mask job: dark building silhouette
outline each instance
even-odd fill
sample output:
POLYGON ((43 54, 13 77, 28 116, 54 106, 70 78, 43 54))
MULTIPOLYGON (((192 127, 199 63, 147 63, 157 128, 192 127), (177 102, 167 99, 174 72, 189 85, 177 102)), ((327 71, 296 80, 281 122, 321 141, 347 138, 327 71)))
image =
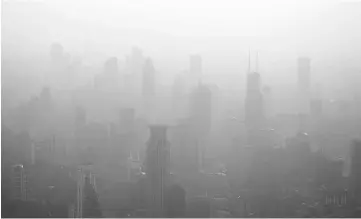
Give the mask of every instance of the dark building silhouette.
POLYGON ((187 203, 187 214, 186 212, 187 217, 196 218, 210 218, 211 216, 211 203, 210 198, 204 197, 200 197, 192 199, 187 203))
POLYGON ((114 91, 115 89, 116 91, 119 86, 119 78, 120 78, 119 74, 118 63, 118 59, 115 57, 111 57, 105 61, 103 68, 103 73, 101 74, 96 75, 94 80, 94 84, 97 89, 114 91))
POLYGON ((91 177, 87 176, 85 176, 84 185, 83 190, 84 188, 84 193, 83 210, 83 214, 82 214, 84 218, 97 218, 101 217, 101 212, 98 199, 98 196, 91 182, 91 177))
POLYGON ((165 188, 168 186, 170 178, 170 144, 167 138, 167 126, 161 125, 151 125, 150 128, 150 137, 147 143, 147 148, 145 164, 145 171, 147 179, 147 199, 148 213, 150 217, 164 217, 165 211, 165 204, 164 200, 165 196, 165 188))
POLYGON ((350 175, 351 182, 351 191, 353 195, 355 207, 359 207, 360 209, 361 203, 361 140, 355 140, 352 142, 350 154, 351 152, 351 177, 350 175))
POLYGON ((155 85, 156 81, 155 80, 155 69, 152 62, 150 58, 148 58, 145 62, 145 63, 143 67, 143 75, 142 82, 143 80, 142 89, 143 96, 147 97, 156 95, 155 94, 155 85))
POLYGON ((212 108, 212 95, 211 90, 207 87, 209 86, 199 83, 198 86, 193 93, 191 101, 191 107, 190 111, 191 117, 192 118, 195 125, 196 131, 199 136, 204 136, 208 134, 210 130, 211 126, 212 108))
POLYGON ((263 108, 263 99, 262 94, 260 88, 260 74, 255 72, 253 73, 247 74, 247 87, 245 105, 245 120, 246 124, 249 129, 260 128, 262 125, 264 117, 263 108))
POLYGON ((270 86, 264 86, 262 90, 264 102, 264 113, 265 119, 269 119, 273 117, 274 117, 273 99, 272 90, 270 86))
POLYGON ((166 207, 165 205, 166 212, 166 217, 171 218, 184 218, 186 214, 186 196, 185 198, 186 193, 185 191, 180 185, 174 184, 167 188, 166 195, 166 207))

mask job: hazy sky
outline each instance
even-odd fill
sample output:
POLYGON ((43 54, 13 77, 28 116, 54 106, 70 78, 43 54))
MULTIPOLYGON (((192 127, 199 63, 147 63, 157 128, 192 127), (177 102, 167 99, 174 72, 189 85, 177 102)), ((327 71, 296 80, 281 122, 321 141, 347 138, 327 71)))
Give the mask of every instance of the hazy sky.
POLYGON ((335 0, 322 1, 298 0, 229 0, 225 1, 205 0, 186 0, 178 1, 156 0, 149 1, 143 0, 135 0, 131 1, 117 0, 89 1, 85 0, 79 1, 60 0, 62 1, 48 1, 47 4, 63 12, 68 16, 72 18, 91 21, 119 27, 132 27, 152 29, 169 33, 180 36, 235 36, 266 36, 283 34, 288 31, 292 31, 294 25, 305 25, 310 23, 310 21, 334 5, 335 0))
POLYGON ((6 55, 10 55, 15 49, 26 57, 34 57, 34 50, 47 55, 51 43, 56 41, 62 43, 69 54, 104 53, 97 58, 99 63, 109 56, 116 56, 122 59, 130 50, 130 46, 135 45, 142 47, 146 54, 155 59, 155 64, 164 74, 172 75, 188 67, 188 55, 193 52, 201 54, 204 61, 204 70, 209 74, 218 74, 228 72, 238 74, 246 69, 249 44, 252 44, 252 50, 260 50, 261 68, 265 76, 277 80, 291 76, 293 81, 296 60, 299 55, 309 55, 312 60, 314 74, 335 75, 347 68, 360 70, 361 46, 361 3, 351 0, 217 0, 113 0, 54 0, 44 1, 36 0, 39 4, 31 5, 28 0, 22 3, 3 5, 2 13, 2 37, 3 47, 9 45, 6 55), (127 36, 126 28, 144 29, 167 34, 152 34, 148 31, 133 32, 127 36), (229 38, 233 36, 242 36, 261 37, 261 41, 242 38, 229 38), (219 38, 211 38, 215 36, 223 36, 219 38), (177 59, 182 61, 175 63, 177 59))

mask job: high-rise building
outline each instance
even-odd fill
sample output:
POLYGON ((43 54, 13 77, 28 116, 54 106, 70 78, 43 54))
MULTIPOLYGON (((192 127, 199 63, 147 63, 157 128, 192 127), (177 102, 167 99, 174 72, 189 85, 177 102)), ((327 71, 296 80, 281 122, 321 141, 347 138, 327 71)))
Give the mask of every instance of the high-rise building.
POLYGON ((300 57, 298 60, 297 70, 298 82, 297 81, 298 87, 298 98, 299 106, 298 110, 300 114, 309 114, 310 109, 310 96, 311 76, 310 78, 311 70, 311 62, 309 58, 307 57, 300 57))
POLYGON ((360 207, 361 205, 361 154, 361 140, 355 140, 352 142, 350 154, 351 152, 351 177, 350 175, 351 183, 351 194, 353 194, 354 203, 356 207, 360 207))
POLYGON ((24 166, 21 164, 17 164, 19 165, 14 165, 12 168, 12 192, 11 192, 13 200, 14 199, 18 199, 24 201, 27 199, 27 175, 26 177, 24 166))
POLYGON ((198 87, 195 89, 192 95, 191 100, 191 104, 190 115, 193 120, 196 130, 199 136, 203 136, 208 134, 210 130, 211 126, 212 108, 212 95, 211 90, 207 87, 209 86, 199 83, 198 87))
POLYGON ((264 106, 264 114, 266 119, 272 118, 274 115, 273 101, 272 90, 270 86, 264 86, 263 88, 264 106))
POLYGON ((155 218, 164 217, 164 199, 165 189, 169 182, 170 172, 169 168, 170 166, 170 144, 167 138, 167 126, 161 125, 151 125, 150 128, 150 137, 147 143, 147 153, 145 163, 146 164, 145 168, 147 184, 148 210, 149 216, 155 218))
POLYGON ((189 174, 189 172, 194 171, 198 171, 199 156, 198 155, 198 146, 196 136, 193 130, 192 121, 189 117, 188 119, 183 119, 178 122, 177 126, 173 129, 172 136, 172 165, 174 162, 174 167, 177 168, 177 172, 189 174), (184 162, 185 159, 188 162, 184 162))
POLYGON ((155 77, 155 68, 154 68, 152 60, 149 58, 145 61, 145 63, 143 67, 143 75, 142 82, 143 80, 142 88, 143 96, 147 97, 156 95, 155 94, 155 82, 156 84, 155 77))
POLYGON ((247 87, 245 105, 245 120, 246 124, 249 129, 256 129, 261 127, 264 119, 263 104, 263 97, 260 88, 261 85, 260 80, 260 74, 255 72, 247 74, 247 87))
POLYGON ((204 159, 206 147, 205 146, 205 141, 209 134, 211 128, 212 116, 212 94, 210 89, 205 85, 199 83, 198 87, 197 87, 192 95, 191 99, 191 103, 190 116, 192 120, 194 133, 195 132, 197 144, 197 151, 200 157, 198 158, 199 163, 199 167, 201 170, 203 163, 202 165, 204 159))

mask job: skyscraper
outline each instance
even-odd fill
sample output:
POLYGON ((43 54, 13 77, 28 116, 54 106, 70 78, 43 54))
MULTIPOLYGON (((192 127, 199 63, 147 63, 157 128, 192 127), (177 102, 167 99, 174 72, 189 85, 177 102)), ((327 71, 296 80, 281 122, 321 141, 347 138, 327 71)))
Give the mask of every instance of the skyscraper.
POLYGON ((167 126, 161 125, 151 125, 150 128, 150 137, 147 144, 147 152, 145 164, 146 164, 147 191, 148 203, 148 210, 149 216, 155 218, 164 217, 164 195, 165 189, 169 181, 170 173, 169 166, 170 168, 170 144, 167 138, 167 126))
POLYGON ((351 178, 350 176, 351 182, 351 191, 353 195, 355 207, 360 207, 361 205, 361 154, 361 140, 355 140, 352 142, 350 154, 351 152, 351 178))
POLYGON ((202 165, 205 154, 205 146, 204 142, 206 138, 207 138, 211 128, 212 114, 212 94, 210 89, 205 85, 199 83, 198 87, 197 87, 192 95, 191 99, 191 103, 190 116, 192 120, 193 126, 197 140, 197 151, 199 154, 199 168, 202 168, 202 165))
POLYGON ((154 68, 152 60, 149 58, 145 61, 145 63, 143 67, 143 77, 142 82, 143 80, 142 89, 143 96, 147 97, 154 96, 155 94, 155 68, 154 68))
POLYGON ((245 109, 245 121, 248 128, 252 129, 256 128, 260 128, 263 122, 264 117, 263 106, 263 97, 260 88, 260 74, 256 72, 251 73, 247 74, 247 88, 246 92, 245 109))
POLYGON ((264 114, 266 119, 272 118, 274 115, 272 92, 272 90, 270 86, 265 86, 263 87, 264 105, 264 114))

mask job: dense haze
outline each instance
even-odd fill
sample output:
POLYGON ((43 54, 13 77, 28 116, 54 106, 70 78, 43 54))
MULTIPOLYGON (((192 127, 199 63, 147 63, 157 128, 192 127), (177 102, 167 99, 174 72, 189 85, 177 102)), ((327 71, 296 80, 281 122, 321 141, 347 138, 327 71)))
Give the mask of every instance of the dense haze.
POLYGON ((354 0, 234 0, 218 1, 212 0, 178 1, 156 0, 48 0, 20 1, 2 0, 1 33, 2 198, 4 213, 10 217, 74 217, 192 217, 317 217, 360 216, 361 199, 359 154, 361 131, 361 2, 354 0), (19 178, 22 183, 20 187, 14 182, 19 178))
MULTIPOLYGON (((4 1, 2 17, 2 60, 5 68, 14 58, 33 66, 25 75, 29 77, 41 77, 45 70, 35 63, 47 60, 51 43, 60 42, 71 56, 81 56, 84 62, 94 65, 100 64, 108 56, 117 56, 122 62, 132 45, 140 46, 146 55, 152 56, 159 71, 161 81, 169 84, 173 79, 174 75, 187 66, 189 53, 198 53, 202 55, 204 72, 206 78, 213 82, 217 81, 222 86, 240 87, 244 85, 244 77, 247 67, 248 48, 259 51, 259 67, 262 72, 264 82, 273 84, 296 81, 296 59, 300 54, 312 57, 312 76, 315 82, 321 82, 332 89, 349 87, 360 70, 361 44, 359 39, 361 35, 360 26, 360 7, 357 3, 337 1, 259 1, 229 1, 222 3, 215 1, 187 1, 175 3, 164 1, 107 1, 100 3, 96 1, 37 1, 31 2, 4 1)), ((3 79, 7 75, 7 71, 3 71, 3 79)), ((15 73, 20 74, 19 70, 15 73)))

